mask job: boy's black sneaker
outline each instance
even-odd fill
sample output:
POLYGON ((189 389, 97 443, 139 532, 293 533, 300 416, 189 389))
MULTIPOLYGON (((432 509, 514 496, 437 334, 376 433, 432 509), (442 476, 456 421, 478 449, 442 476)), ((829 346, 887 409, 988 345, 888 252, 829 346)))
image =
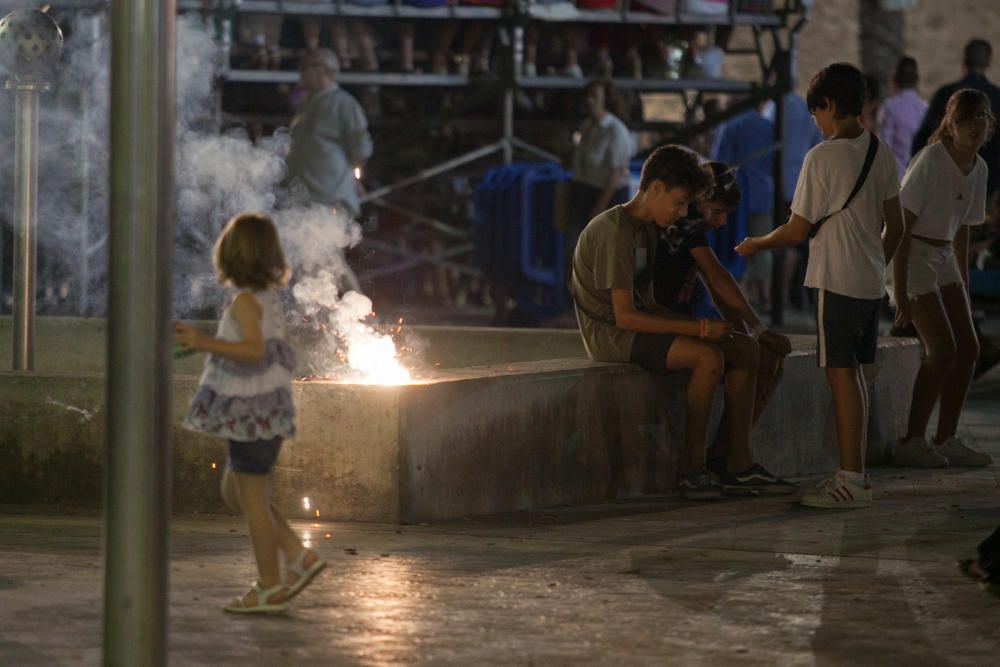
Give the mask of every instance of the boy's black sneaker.
POLYGON ((755 463, 745 471, 739 472, 724 472, 721 476, 722 491, 725 495, 738 496, 771 495, 787 495, 796 493, 799 489, 798 485, 779 478, 768 471, 760 465, 755 463))
POLYGON ((684 499, 701 500, 721 499, 722 495, 722 488, 718 479, 707 470, 697 469, 689 472, 683 477, 679 485, 679 493, 684 499))

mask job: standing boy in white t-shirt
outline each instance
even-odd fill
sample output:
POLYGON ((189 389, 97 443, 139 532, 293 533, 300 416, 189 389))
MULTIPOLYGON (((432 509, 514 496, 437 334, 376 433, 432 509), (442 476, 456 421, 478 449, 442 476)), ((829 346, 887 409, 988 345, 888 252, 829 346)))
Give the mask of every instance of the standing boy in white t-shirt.
POLYGON ((872 493, 864 468, 869 402, 860 364, 873 363, 877 346, 879 309, 884 293, 884 272, 902 237, 903 223, 895 161, 888 147, 879 143, 869 173, 853 198, 848 201, 861 174, 872 136, 858 121, 865 95, 865 79, 861 72, 847 63, 835 63, 824 68, 812 79, 806 101, 817 127, 829 139, 811 149, 805 158, 791 206, 792 214, 788 222, 764 237, 748 237, 735 248, 743 256, 751 256, 761 251, 793 246, 807 238, 815 224, 822 224, 811 242, 805 286, 817 289, 818 361, 832 390, 841 468, 801 500, 804 505, 825 508, 851 508, 871 506, 872 493))

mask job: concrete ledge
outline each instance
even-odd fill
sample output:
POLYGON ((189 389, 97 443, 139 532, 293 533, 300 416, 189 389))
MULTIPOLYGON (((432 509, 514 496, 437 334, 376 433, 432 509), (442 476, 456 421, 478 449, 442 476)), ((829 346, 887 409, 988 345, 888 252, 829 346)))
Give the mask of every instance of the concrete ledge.
MULTIPOLYGON (((275 474, 278 504, 292 516, 308 516, 318 509, 323 518, 407 522, 668 493, 676 484, 678 447, 683 426, 683 376, 654 377, 635 367, 568 358, 543 361, 517 361, 434 372, 418 383, 395 387, 296 381, 294 391, 299 414, 297 439, 287 442, 275 474)), ((0 424, 0 502, 96 505, 102 480, 105 384, 100 373, 0 373, 0 410, 9 417, 0 424)), ((757 459, 780 475, 800 475, 827 471, 836 465, 832 408, 827 386, 816 364, 813 337, 795 337, 796 351, 787 359, 785 376, 753 436, 757 459)), ((866 370, 872 401, 869 461, 880 463, 904 426, 909 386, 920 360, 915 340, 881 340, 878 363, 866 370)), ((217 486, 225 456, 222 442, 176 428, 174 444, 174 498, 177 511, 220 511, 217 486)), ((175 376, 172 419, 178 425, 197 383, 194 375, 175 376)), ((519 336, 525 341, 517 355, 530 351, 531 330, 497 334, 501 340, 489 352, 493 361, 503 357, 503 340, 519 336)), ((466 351, 482 347, 475 330, 450 330, 441 338, 467 341, 466 351)), ((541 332, 552 350, 571 343, 568 335, 541 332)), ((69 350, 79 361, 99 357, 69 350)))
MULTIPOLYGON (((419 363, 427 369, 465 367, 515 362, 565 358, 586 358, 580 335, 575 330, 559 329, 520 329, 458 326, 406 326, 407 342, 419 351, 419 363)), ((38 317, 36 322, 35 369, 40 372, 71 373, 104 373, 107 338, 106 321, 102 318, 38 317)), ((315 332, 308 330, 292 330, 290 334, 290 341, 299 354, 299 375, 308 376, 309 350, 313 348, 317 339, 315 332)), ((11 318, 3 315, 0 319, 0 369, 11 369, 11 318)), ((175 373, 197 375, 202 369, 202 360, 198 356, 175 360, 175 373)), ((194 323, 208 332, 215 332, 216 321, 194 323)))

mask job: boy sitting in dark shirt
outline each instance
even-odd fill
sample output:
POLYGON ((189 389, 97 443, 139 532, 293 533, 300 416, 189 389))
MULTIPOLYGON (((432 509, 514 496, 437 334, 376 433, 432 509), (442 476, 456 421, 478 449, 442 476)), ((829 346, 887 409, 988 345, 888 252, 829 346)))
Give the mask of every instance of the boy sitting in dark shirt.
MULTIPOLYGON (((728 213, 738 205, 741 197, 733 171, 725 163, 715 161, 704 164, 713 174, 713 186, 697 200, 691 213, 665 229, 659 230, 653 269, 653 295, 657 305, 677 314, 693 315, 698 279, 703 282, 724 319, 737 330, 745 330, 757 340, 759 362, 752 410, 740 409, 745 397, 727 395, 721 424, 716 437, 708 452, 708 468, 722 478, 724 484, 731 477, 753 475, 753 470, 741 471, 741 462, 726 460, 725 453, 740 450, 727 447, 731 438, 748 438, 750 430, 761 414, 770 395, 781 379, 784 357, 791 351, 789 340, 783 335, 770 331, 757 317, 737 282, 721 263, 709 245, 707 233, 726 225, 728 213), (747 415, 752 420, 749 428, 741 422, 747 415)), ((727 371, 738 371, 737 346, 724 345, 727 371)), ((776 479, 771 492, 790 490, 790 486, 779 484, 776 479)), ((726 372, 726 384, 731 385, 731 372, 726 372)))

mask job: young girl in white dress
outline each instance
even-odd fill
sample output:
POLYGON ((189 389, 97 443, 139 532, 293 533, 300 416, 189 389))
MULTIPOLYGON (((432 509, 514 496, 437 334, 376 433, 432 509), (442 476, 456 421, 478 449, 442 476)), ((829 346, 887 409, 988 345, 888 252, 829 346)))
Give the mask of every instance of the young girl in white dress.
POLYGON ((903 179, 901 195, 907 231, 890 271, 890 293, 897 305, 896 325, 903 326, 912 321, 924 345, 923 359, 913 387, 907 434, 898 444, 893 457, 898 464, 916 467, 985 466, 992 464, 992 457, 969 446, 956 435, 960 414, 967 396, 980 348, 973 326, 968 290, 968 243, 970 226, 982 224, 985 220, 988 167, 977 153, 994 131, 995 121, 988 96, 977 90, 965 89, 955 92, 947 103, 945 115, 927 146, 914 157, 903 179), (940 407, 933 445, 924 437, 934 406, 940 407))
POLYGON ((229 219, 214 247, 214 263, 220 282, 237 290, 222 316, 215 338, 183 324, 175 324, 174 342, 183 350, 208 352, 204 371, 184 423, 185 427, 227 439, 228 457, 222 480, 222 497, 229 507, 246 515, 259 577, 250 591, 223 607, 229 613, 268 613, 285 611, 285 603, 300 592, 326 566, 326 562, 301 542, 269 499, 268 481, 283 440, 295 435, 291 382, 295 356, 285 339, 285 319, 278 292, 286 284, 289 273, 275 227, 268 216, 248 212, 229 219), (286 576, 281 578, 279 552, 285 556, 286 576))

